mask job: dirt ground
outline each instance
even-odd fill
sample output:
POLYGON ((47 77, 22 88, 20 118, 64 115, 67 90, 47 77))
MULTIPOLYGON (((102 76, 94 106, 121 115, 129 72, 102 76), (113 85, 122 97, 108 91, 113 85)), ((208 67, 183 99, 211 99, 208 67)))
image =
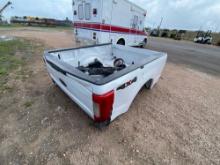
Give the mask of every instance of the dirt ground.
MULTIPOLYGON (((46 164, 50 165, 63 164, 87 164, 91 165, 104 164, 171 164, 175 165, 196 164, 220 164, 220 78, 188 68, 182 65, 176 65, 172 63, 168 63, 160 81, 152 91, 141 90, 127 113, 116 120, 107 128, 101 131, 95 128, 92 121, 81 111, 79 107, 68 98, 62 91, 52 84, 46 72, 42 58, 42 49, 39 49, 33 56, 31 62, 24 68, 32 73, 26 80, 15 79, 14 73, 10 74, 8 85, 17 89, 12 92, 6 92, 0 96, 0 164, 46 164)), ((0 31, 0 35, 10 35, 31 38, 36 40, 36 43, 40 41, 44 42, 46 48, 70 47, 75 45, 70 31, 51 31, 35 29, 22 29, 18 30, 4 30, 0 31)))

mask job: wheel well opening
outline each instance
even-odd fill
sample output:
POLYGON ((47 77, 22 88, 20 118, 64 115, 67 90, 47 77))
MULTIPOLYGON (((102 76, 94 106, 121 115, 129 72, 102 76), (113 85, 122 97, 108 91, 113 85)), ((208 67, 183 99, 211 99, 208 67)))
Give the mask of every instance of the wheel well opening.
POLYGON ((145 86, 147 89, 151 89, 151 87, 153 83, 153 79, 150 79, 146 82, 145 86))
POLYGON ((121 45, 125 45, 125 40, 122 38, 120 38, 117 42, 117 44, 121 45))

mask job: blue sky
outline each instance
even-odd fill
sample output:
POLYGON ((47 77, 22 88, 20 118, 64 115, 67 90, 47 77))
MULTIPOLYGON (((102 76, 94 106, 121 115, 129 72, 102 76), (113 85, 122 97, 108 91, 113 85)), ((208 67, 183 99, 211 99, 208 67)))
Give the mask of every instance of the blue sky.
MULTIPOLYGON (((148 15, 146 21, 146 26, 156 27, 159 23, 162 16, 164 21, 161 28, 183 29, 187 29, 198 30, 200 27, 204 30, 210 29, 214 31, 220 31, 220 0, 130 0, 144 8, 148 11, 148 15)), ((15 15, 20 16, 32 16, 49 17, 63 19, 68 17, 72 20, 72 15, 71 4, 72 0, 12 0, 14 9, 9 8, 5 11, 4 15, 8 18, 15 15)), ((0 6, 7 2, 7 0, 0 0, 0 6)))

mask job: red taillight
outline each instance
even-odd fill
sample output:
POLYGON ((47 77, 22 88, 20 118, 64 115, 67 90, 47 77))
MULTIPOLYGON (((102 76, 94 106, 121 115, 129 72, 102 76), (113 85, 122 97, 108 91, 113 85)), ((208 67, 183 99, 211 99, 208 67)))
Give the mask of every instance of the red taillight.
POLYGON ((114 91, 110 91, 112 92, 109 92, 103 95, 99 95, 93 94, 93 102, 94 106, 93 104, 94 114, 94 118, 96 122, 104 122, 108 120, 110 120, 112 112, 114 100, 114 91))

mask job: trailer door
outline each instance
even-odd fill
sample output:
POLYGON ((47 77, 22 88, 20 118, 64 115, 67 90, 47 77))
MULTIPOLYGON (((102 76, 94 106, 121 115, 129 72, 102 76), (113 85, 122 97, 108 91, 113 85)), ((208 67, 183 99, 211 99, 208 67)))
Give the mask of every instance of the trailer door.
POLYGON ((77 12, 75 13, 78 13, 78 21, 82 23, 79 26, 79 30, 77 30, 78 34, 81 38, 86 39, 92 40, 93 38, 93 31, 91 29, 93 28, 91 24, 90 24, 92 17, 92 1, 90 0, 86 0, 88 1, 78 1, 77 12))
POLYGON ((137 30, 139 30, 139 26, 138 22, 139 24, 139 19, 137 15, 135 15, 133 16, 132 29, 134 29, 133 38, 132 36, 133 39, 133 41, 135 44, 138 40, 137 30))
POLYGON ((85 12, 84 10, 85 14, 85 19, 89 21, 90 19, 91 21, 91 3, 85 3, 84 6, 85 12))
POLYGON ((79 20, 83 20, 84 18, 84 8, 83 3, 82 3, 78 5, 78 16, 79 20))
POLYGON ((101 42, 105 43, 113 41, 111 39, 111 32, 112 16, 112 12, 113 2, 111 1, 106 0, 102 0, 101 13, 101 25, 110 25, 110 30, 108 32, 104 32, 100 35, 102 35, 101 38, 101 42))

